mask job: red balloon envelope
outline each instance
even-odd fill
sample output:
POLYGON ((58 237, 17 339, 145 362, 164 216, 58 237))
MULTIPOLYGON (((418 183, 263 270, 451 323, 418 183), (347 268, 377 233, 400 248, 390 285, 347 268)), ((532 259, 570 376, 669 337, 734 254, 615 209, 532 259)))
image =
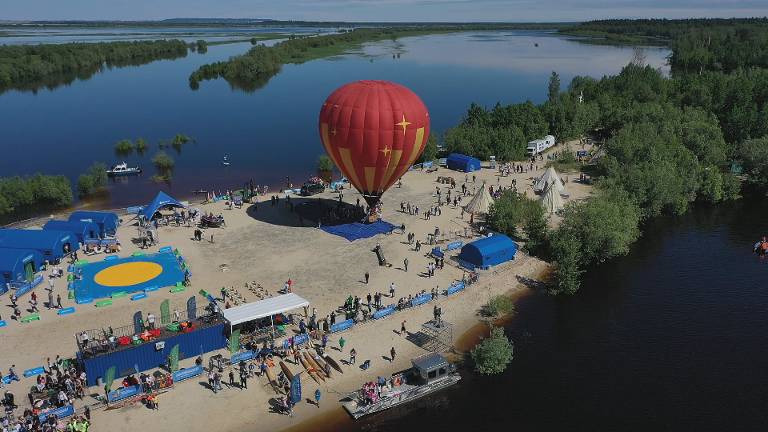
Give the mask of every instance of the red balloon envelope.
POLYGON ((424 104, 416 94, 404 86, 386 81, 357 81, 340 87, 329 96, 321 108, 319 120, 320 136, 326 151, 336 165, 356 189, 362 193, 369 205, 373 206, 387 189, 399 179, 422 154, 429 135, 429 114, 424 104))

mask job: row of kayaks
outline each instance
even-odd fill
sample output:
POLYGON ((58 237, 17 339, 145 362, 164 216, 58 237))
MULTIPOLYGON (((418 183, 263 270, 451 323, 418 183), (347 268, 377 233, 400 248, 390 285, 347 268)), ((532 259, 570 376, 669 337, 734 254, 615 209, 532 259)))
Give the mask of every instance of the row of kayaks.
MULTIPOLYGON (((305 372, 318 384, 332 377, 335 371, 343 375, 343 370, 338 362, 326 354, 322 356, 318 354, 307 351, 302 351, 299 359, 301 364, 304 369, 298 373, 294 373, 284 361, 279 361, 279 367, 290 383, 297 376, 305 372)), ((276 375, 272 368, 268 367, 266 370, 266 376, 275 391, 280 394, 280 389, 276 375)))

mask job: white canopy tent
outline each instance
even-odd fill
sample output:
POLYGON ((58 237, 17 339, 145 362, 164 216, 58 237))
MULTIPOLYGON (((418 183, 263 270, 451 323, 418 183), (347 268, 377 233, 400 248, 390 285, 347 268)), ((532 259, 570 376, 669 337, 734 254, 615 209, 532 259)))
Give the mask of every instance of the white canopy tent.
POLYGON ((223 310, 223 316, 229 322, 231 327, 247 322, 256 320, 261 318, 270 317, 287 311, 309 306, 310 302, 294 293, 290 293, 283 295, 255 302, 246 304, 223 310))

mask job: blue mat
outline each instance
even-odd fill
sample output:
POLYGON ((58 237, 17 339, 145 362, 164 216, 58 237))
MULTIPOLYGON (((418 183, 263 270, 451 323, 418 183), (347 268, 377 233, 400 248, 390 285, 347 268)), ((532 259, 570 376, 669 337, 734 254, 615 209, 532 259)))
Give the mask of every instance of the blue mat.
POLYGON ((354 223, 331 226, 325 226, 321 227, 322 230, 328 233, 342 237, 350 241, 354 241, 360 239, 369 238, 381 234, 391 232, 396 226, 392 224, 381 220, 371 224, 354 223))
POLYGON ((123 291, 127 293, 142 292, 147 288, 175 286, 177 282, 184 282, 184 273, 175 255, 167 253, 159 253, 142 256, 122 258, 115 260, 94 262, 82 267, 82 279, 74 281, 74 289, 76 301, 103 298, 110 298, 113 293, 123 291), (129 262, 153 262, 162 266, 162 273, 151 279, 134 285, 118 286, 114 287, 101 285, 95 282, 94 278, 96 274, 107 268, 129 262))

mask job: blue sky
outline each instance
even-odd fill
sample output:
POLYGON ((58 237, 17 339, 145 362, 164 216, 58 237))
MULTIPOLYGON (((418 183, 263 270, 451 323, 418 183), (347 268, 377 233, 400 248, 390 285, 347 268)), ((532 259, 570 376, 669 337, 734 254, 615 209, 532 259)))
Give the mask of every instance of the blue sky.
POLYGON ((572 21, 606 18, 664 17, 669 18, 700 17, 740 17, 768 15, 768 0, 269 0, 0 0, 0 20, 67 20, 84 19, 149 20, 179 17, 267 18, 277 19, 363 21, 572 21))

